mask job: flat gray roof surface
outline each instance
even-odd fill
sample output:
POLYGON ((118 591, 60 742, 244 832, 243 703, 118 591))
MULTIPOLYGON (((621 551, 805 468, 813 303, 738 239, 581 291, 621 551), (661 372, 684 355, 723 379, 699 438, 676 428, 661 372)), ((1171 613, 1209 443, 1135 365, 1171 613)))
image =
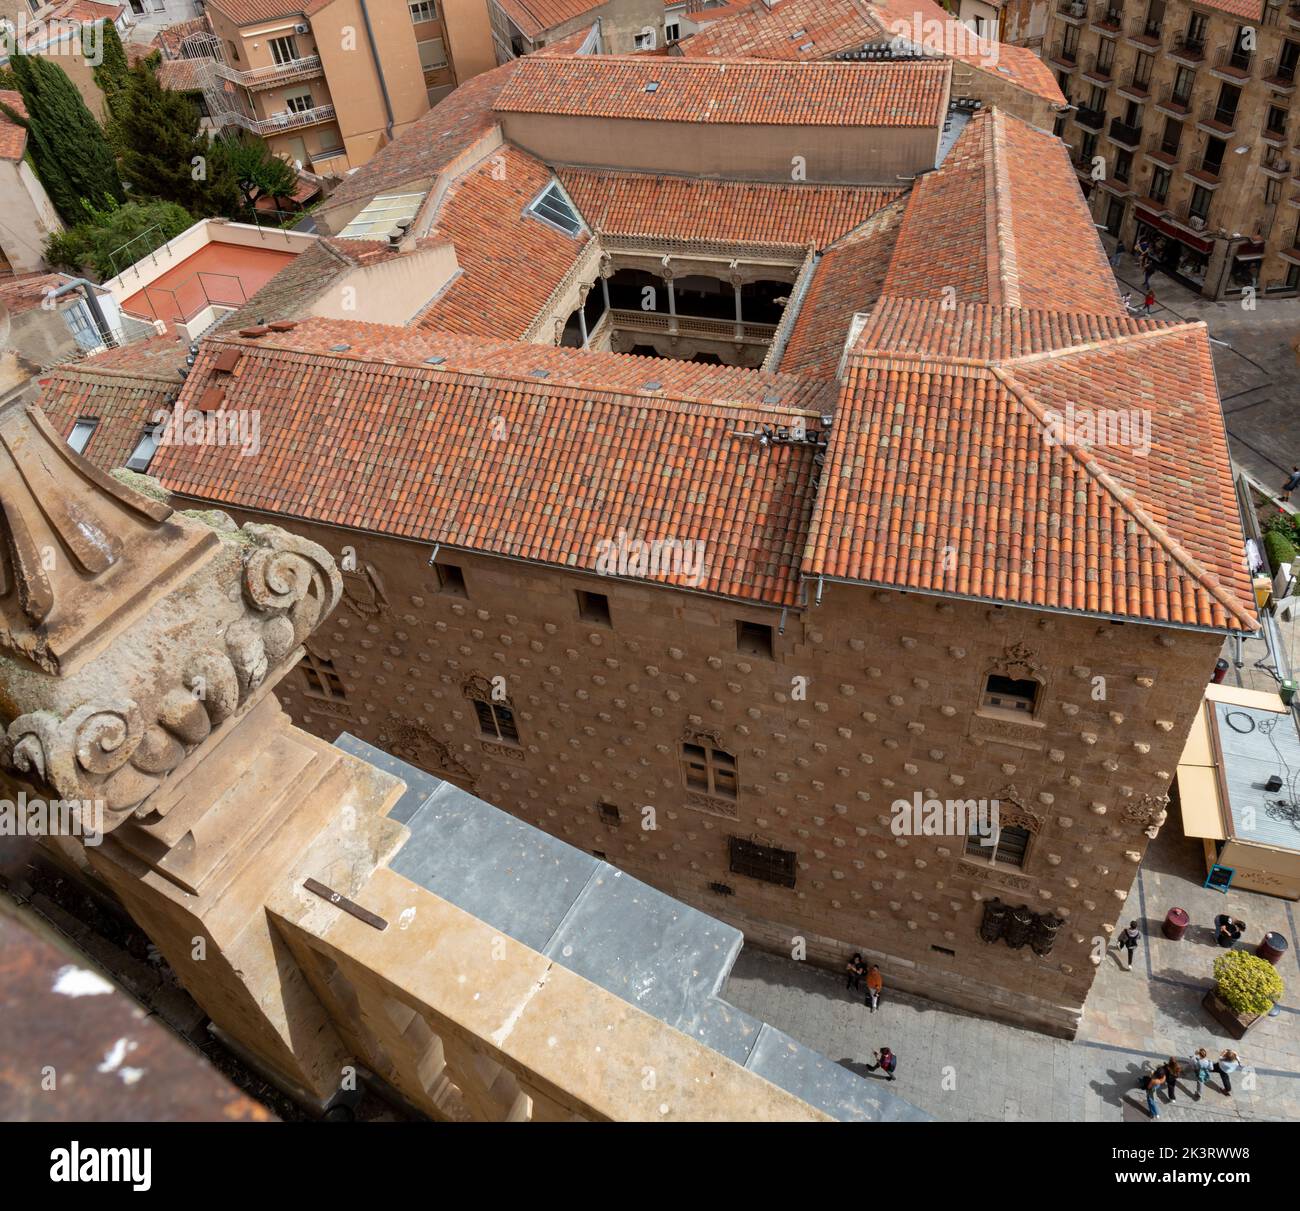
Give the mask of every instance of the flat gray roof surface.
POLYGON ((335 742, 339 748, 403 779, 409 788, 389 814, 410 828, 411 836, 391 862, 393 871, 464 909, 501 931, 834 1117, 848 1121, 931 1121, 928 1115, 892 1093, 883 1081, 868 1081, 721 999, 718 995, 744 942, 740 931, 669 896, 476 797, 346 733, 335 742))
POLYGON ((1300 736, 1291 712, 1277 713, 1224 703, 1214 703, 1215 721, 1223 758, 1222 771, 1235 833, 1239 838, 1300 852, 1300 736), (1282 779, 1281 789, 1269 793, 1264 787, 1273 774, 1282 779))

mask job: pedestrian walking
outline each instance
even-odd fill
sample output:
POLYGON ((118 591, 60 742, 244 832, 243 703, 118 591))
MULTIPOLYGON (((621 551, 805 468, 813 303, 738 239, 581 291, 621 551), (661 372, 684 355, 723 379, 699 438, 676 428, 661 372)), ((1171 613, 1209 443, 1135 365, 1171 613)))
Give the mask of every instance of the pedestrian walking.
POLYGON ((1141 936, 1137 921, 1130 922, 1128 927, 1120 932, 1117 943, 1117 947, 1127 950, 1128 954, 1128 971, 1132 970, 1135 951, 1141 936))
POLYGON ((878 966, 873 964, 869 969, 866 976, 866 998, 864 1003, 869 1006, 872 1013, 876 1011, 883 986, 883 978, 878 966))
POLYGON ((1183 1070, 1181 1064, 1173 1057, 1169 1057, 1159 1070, 1165 1077, 1166 1102, 1171 1103, 1176 1102, 1177 1080, 1183 1070))
POLYGON ((1147 286, 1144 304, 1143 314, 1149 316, 1153 308, 1156 304, 1156 299, 1154 293, 1149 284, 1149 274, 1146 285, 1147 286))
POLYGON ((1194 1072, 1196 1084, 1193 1096, 1195 1100, 1200 1101, 1203 1086, 1207 1083, 1212 1067, 1212 1063, 1205 1048, 1199 1048, 1191 1058, 1191 1065, 1194 1072))
POLYGON ((1119 240, 1114 251, 1110 256, 1109 261, 1112 268, 1117 267, 1126 250, 1124 242, 1119 240))
POLYGON ((1148 1113, 1150 1118, 1154 1120, 1159 1118, 1159 1111, 1156 1096, 1159 1089, 1165 1086, 1166 1080, 1163 1068, 1144 1074, 1141 1083, 1146 1095, 1148 1113))
POLYGON ((887 1080, 891 1082, 895 1080, 895 1073, 898 1060, 889 1047, 883 1047, 878 1051, 872 1053, 877 1063, 866 1065, 867 1070, 873 1072, 880 1070, 884 1072, 887 1080))
POLYGON ((1223 1079, 1224 1088, 1223 1092, 1228 1096, 1232 1095, 1231 1082, 1231 1073, 1237 1071, 1241 1066, 1240 1058, 1236 1052, 1230 1049, 1225 1049, 1213 1067, 1214 1071, 1220 1074, 1223 1079))
POLYGON ((864 962, 860 953, 855 952, 846 965, 847 976, 846 981, 846 989, 855 990, 859 989, 861 980, 866 973, 864 962))
POLYGON ((1300 487, 1300 465, 1293 465, 1292 471, 1281 489, 1280 496, 1283 501, 1289 501, 1291 493, 1298 487, 1300 487))

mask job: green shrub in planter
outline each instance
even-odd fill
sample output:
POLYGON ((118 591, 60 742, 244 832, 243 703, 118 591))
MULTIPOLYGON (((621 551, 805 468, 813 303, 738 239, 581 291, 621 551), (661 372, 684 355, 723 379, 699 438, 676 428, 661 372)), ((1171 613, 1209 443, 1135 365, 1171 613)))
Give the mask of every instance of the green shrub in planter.
POLYGON ((1264 959, 1245 951, 1233 950, 1215 960, 1213 970, 1219 996, 1235 1011, 1244 1016, 1256 1016, 1265 1014, 1282 998, 1284 990, 1283 982, 1275 967, 1264 959))
POLYGON ((1264 545, 1271 570, 1275 574, 1281 566, 1285 565, 1289 566, 1296 557, 1296 548, 1283 532, 1274 529, 1264 535, 1264 545))

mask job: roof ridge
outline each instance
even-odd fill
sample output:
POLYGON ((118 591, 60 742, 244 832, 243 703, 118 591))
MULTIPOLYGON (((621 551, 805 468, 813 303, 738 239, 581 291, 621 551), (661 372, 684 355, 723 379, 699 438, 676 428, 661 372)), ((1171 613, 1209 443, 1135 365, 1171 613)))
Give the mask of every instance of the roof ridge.
MULTIPOLYGON (((1096 455, 1065 438, 1055 440, 1054 444, 1069 454, 1087 474, 1103 488, 1119 506, 1143 527, 1154 541, 1208 594, 1231 615, 1253 630, 1258 622, 1243 611, 1239 602, 1224 589, 1219 576, 1208 569, 1181 543, 1176 540, 1138 501, 1135 493, 1125 488, 1105 467, 1096 455)), ((1013 374, 1002 366, 994 365, 989 368, 993 374, 1037 423, 1046 429, 1052 427, 1047 412, 1028 388, 1017 382, 1013 374)))
POLYGON ((268 342, 265 338, 233 339, 228 336, 216 343, 229 343, 254 352, 260 349, 307 358, 416 370, 436 377, 473 377, 522 383, 535 387, 565 387, 596 395, 624 397, 662 406, 681 404, 741 410, 745 409, 778 415, 820 417, 822 410, 803 405, 785 407, 778 405, 677 392, 669 388, 648 392, 634 387, 606 386, 578 381, 560 371, 541 378, 525 372, 464 368, 430 364, 423 361, 410 361, 384 354, 319 351, 268 342))
POLYGON ((990 112, 988 141, 986 149, 986 195, 991 204, 986 207, 986 224, 990 225, 998 259, 990 274, 991 294, 995 283, 1000 306, 1019 307, 1021 302, 1018 263, 1010 196, 1010 179, 1004 151, 1004 132, 1002 111, 994 106, 990 112))
MULTIPOLYGON (((1053 358, 1071 357, 1106 349, 1111 349, 1132 343, 1139 343, 1198 328, 1206 328, 1205 321, 1157 321, 1167 326, 1137 332, 1125 333, 1111 337, 1074 344, 1055 349, 1038 351, 998 360, 997 364, 1009 367, 1031 364, 1053 358)), ((1121 319, 1126 317, 1107 317, 1102 313, 1103 318, 1121 319)))
MULTIPOLYGON (((174 374, 168 374, 117 367, 95 367, 83 361, 61 365, 48 372, 50 376, 61 375, 84 375, 96 378, 105 376, 109 377, 174 384, 179 391, 181 384, 174 374)), ((182 367, 185 354, 181 353, 178 357, 177 370, 182 367)))

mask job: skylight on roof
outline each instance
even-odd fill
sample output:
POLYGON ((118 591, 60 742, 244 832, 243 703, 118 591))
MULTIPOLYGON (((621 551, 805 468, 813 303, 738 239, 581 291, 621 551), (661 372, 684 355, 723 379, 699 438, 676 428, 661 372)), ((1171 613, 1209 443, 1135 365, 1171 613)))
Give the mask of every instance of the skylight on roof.
POLYGON ((526 212, 553 225, 571 236, 577 236, 582 229, 583 224, 572 204, 556 181, 552 181, 526 210, 526 212))
POLYGON ((387 237, 399 223, 412 221, 427 193, 420 192, 401 194, 376 196, 349 222, 339 234, 339 238, 370 239, 381 239, 387 237))

